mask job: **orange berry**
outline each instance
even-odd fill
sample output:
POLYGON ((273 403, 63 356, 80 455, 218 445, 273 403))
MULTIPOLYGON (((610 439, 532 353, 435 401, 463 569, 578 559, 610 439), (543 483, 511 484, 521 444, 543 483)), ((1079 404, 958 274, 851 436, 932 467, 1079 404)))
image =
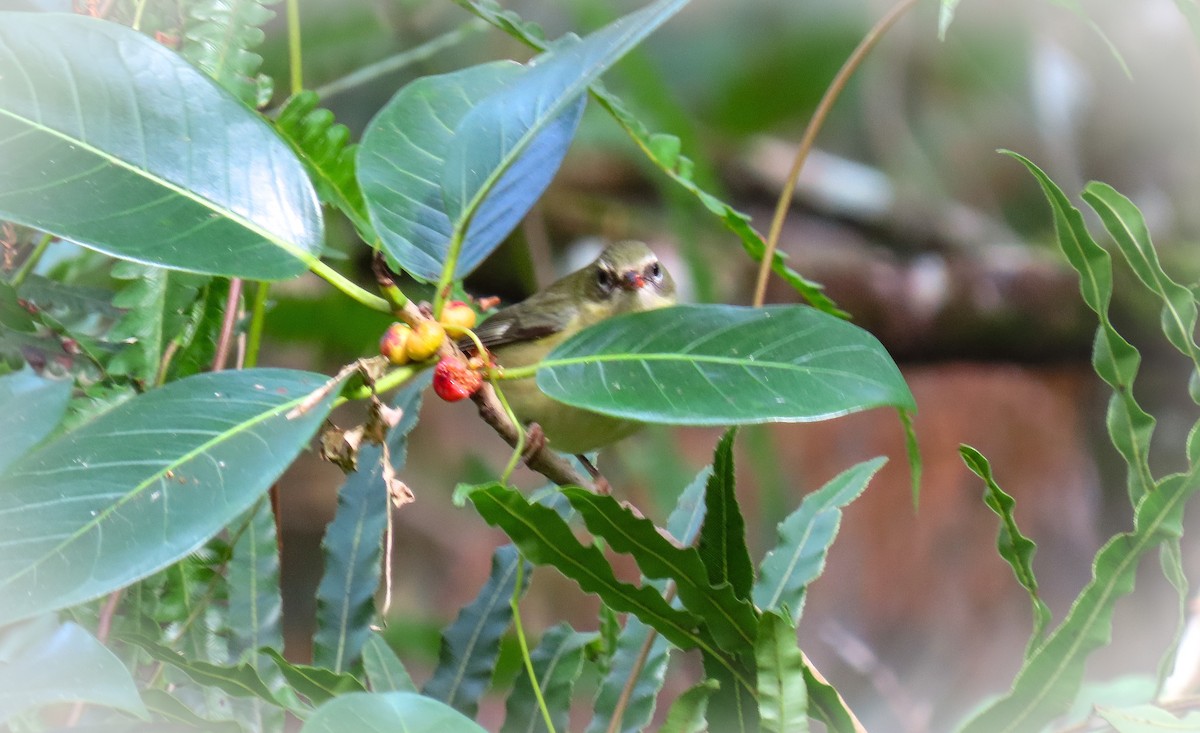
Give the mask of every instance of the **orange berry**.
POLYGON ((415 361, 424 361, 435 355, 445 339, 445 329, 439 322, 431 320, 423 320, 414 327, 406 346, 408 357, 415 361))
POLYGON ((402 365, 408 363, 410 356, 406 348, 413 333, 412 329, 405 324, 398 322, 391 324, 380 339, 379 349, 381 354, 389 359, 393 365, 402 365))
POLYGON ((458 333, 473 328, 477 321, 477 314, 466 302, 456 300, 448 302, 443 308, 439 320, 442 325, 453 332, 458 333))
POLYGON ((458 358, 446 357, 441 360, 435 368, 433 379, 433 388, 436 394, 444 400, 450 402, 462 400, 474 394, 481 388, 483 381, 482 375, 476 371, 469 369, 467 365, 458 358))

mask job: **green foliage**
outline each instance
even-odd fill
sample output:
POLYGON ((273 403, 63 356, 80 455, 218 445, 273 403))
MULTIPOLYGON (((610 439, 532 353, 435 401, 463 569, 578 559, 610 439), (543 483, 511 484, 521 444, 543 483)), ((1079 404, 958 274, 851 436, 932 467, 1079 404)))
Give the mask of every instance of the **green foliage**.
POLYGON ((142 385, 155 385, 160 371, 159 359, 169 344, 183 333, 186 327, 196 316, 203 317, 204 307, 196 308, 208 278, 191 273, 175 272, 162 268, 130 262, 120 262, 113 266, 112 276, 127 283, 113 298, 112 305, 123 310, 123 314, 109 333, 109 340, 122 341, 130 345, 107 362, 107 369, 110 375, 131 377, 142 385))
POLYGON ((362 651, 364 670, 373 692, 417 692, 416 688, 403 663, 379 633, 373 633, 367 638, 362 651))
POLYGON ((738 505, 735 490, 733 448, 736 429, 729 429, 716 447, 712 474, 707 483, 705 495, 705 520, 699 536, 699 553, 707 573, 709 584, 715 587, 729 586, 734 596, 745 602, 749 597, 754 576, 745 537, 745 524, 738 505))
POLYGON ((343 733, 350 730, 362 733, 392 733, 400 729, 407 733, 485 733, 485 730, 461 714, 440 702, 408 692, 390 692, 386 693, 352 693, 343 695, 326 703, 309 718, 301 729, 301 733, 343 733))
MULTIPOLYGON (((549 629, 530 656, 534 673, 554 730, 567 730, 568 719, 573 688, 582 670, 588 647, 596 642, 598 635, 594 633, 578 633, 565 623, 549 629)), ((523 671, 514 684, 514 688, 507 700, 505 721, 500 733, 518 733, 522 731, 547 731, 528 673, 523 671)))
POLYGON ((808 730, 807 692, 804 674, 805 665, 802 653, 797 644, 794 622, 782 614, 775 612, 764 612, 760 619, 755 649, 758 674, 758 695, 762 730, 778 733, 796 733, 808 730))
POLYGON ((247 105, 259 108, 269 102, 273 87, 271 79, 258 73, 263 58, 251 50, 262 44, 264 36, 261 26, 273 18, 275 13, 266 7, 277 0, 198 0, 188 5, 188 18, 184 28, 182 55, 210 76, 220 85, 247 105))

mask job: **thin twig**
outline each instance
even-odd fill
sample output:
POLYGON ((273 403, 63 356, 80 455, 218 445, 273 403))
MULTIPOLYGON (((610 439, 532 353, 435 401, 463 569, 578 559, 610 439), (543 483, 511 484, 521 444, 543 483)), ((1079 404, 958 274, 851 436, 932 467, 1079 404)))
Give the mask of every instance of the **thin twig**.
POLYGON ((211 371, 220 371, 224 369, 227 362, 234 329, 240 309, 239 304, 243 282, 240 278, 231 278, 230 286, 226 301, 223 320, 215 357, 212 364, 211 371))
MULTIPOLYGON (((649 654, 657 636, 657 630, 647 626, 647 637, 644 641, 615 706, 610 722, 607 733, 618 733, 622 728, 623 717, 635 687, 648 659, 649 654)), ((669 581, 662 596, 669 605, 675 596, 676 587, 673 581, 669 581)))
POLYGON ((820 100, 801 139, 786 183, 777 203, 759 270, 752 303, 756 307, 761 307, 764 303, 766 287, 784 221, 788 212, 801 169, 829 112, 850 78, 882 36, 917 0, 901 0, 871 28, 842 66, 820 100))
POLYGON ((14 289, 19 288, 24 281, 32 272, 53 239, 52 235, 47 233, 43 235, 30 254, 9 280, 9 286, 14 289))

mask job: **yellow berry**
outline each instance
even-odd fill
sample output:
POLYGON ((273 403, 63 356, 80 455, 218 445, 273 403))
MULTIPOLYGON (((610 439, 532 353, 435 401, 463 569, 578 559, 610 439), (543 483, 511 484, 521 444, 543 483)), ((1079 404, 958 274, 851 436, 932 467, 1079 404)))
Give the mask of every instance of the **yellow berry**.
POLYGON ((455 300, 448 303, 444 306, 438 321, 453 333, 460 333, 474 327, 478 318, 475 312, 466 302, 455 300))
POLYGON ((396 322, 389 327, 381 338, 379 348, 382 355, 388 358, 391 363, 397 365, 402 365, 408 362, 410 358, 407 348, 413 334, 413 330, 405 324, 396 322))
POLYGON ((423 320, 414 327, 406 346, 407 356, 414 361, 424 361, 435 355, 445 339, 445 329, 439 322, 431 320, 423 320))

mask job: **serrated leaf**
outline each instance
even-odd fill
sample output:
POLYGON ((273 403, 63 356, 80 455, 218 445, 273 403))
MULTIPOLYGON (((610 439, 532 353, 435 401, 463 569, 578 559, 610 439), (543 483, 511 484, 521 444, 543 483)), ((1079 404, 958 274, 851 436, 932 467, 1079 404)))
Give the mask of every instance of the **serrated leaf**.
POLYGON ((316 260, 323 236, 319 205, 302 165, 262 119, 169 49, 128 28, 79 15, 0 13, 0 170, 0 215, 120 258, 210 274, 272 280, 297 276, 316 260))
POLYGON ((712 680, 706 680, 690 688, 677 698, 670 708, 659 733, 703 733, 706 729, 705 716, 709 700, 719 684, 712 680))
POLYGON ((84 336, 107 341, 114 340, 109 336, 112 326, 122 317, 122 310, 112 304, 113 293, 108 290, 61 282, 31 273, 21 285, 17 295, 38 313, 48 315, 58 322, 73 336, 84 336))
POLYGON ((0 376, 0 435, 5 436, 0 442, 0 473, 44 439, 49 436, 64 416, 71 395, 72 385, 70 381, 45 379, 27 369, 16 373, 0 376))
MULTIPOLYGON (((149 688, 141 690, 141 697, 146 707, 156 718, 186 727, 185 731, 200 730, 210 733, 246 733, 246 728, 232 720, 211 720, 198 715, 179 699, 163 690, 149 688)), ((149 728, 145 733, 160 733, 161 724, 155 724, 160 727, 149 728)))
POLYGON ((1163 269, 1151 240, 1147 225, 1139 209, 1127 198, 1107 184, 1093 181, 1085 187, 1082 197, 1097 213, 1128 263, 1143 285, 1162 301, 1161 328, 1168 341, 1185 356, 1189 358, 1196 370, 1200 370, 1200 350, 1195 341, 1197 306, 1194 294, 1186 287, 1174 281, 1163 269))
POLYGON ((315 92, 306 90, 288 98, 274 121, 276 129, 289 144, 309 172, 321 200, 338 208, 355 224, 364 240, 378 246, 356 175, 357 146, 349 143, 350 131, 345 125, 336 123, 332 112, 318 106, 319 98, 315 92))
POLYGON ((644 576, 651 578, 673 580, 684 608, 697 616, 707 625, 720 649, 741 650, 753 645, 757 623, 756 613, 750 603, 737 597, 732 587, 724 577, 715 586, 711 581, 700 552, 694 548, 679 548, 663 537, 653 523, 636 515, 610 495, 601 495, 575 487, 564 487, 563 493, 583 518, 589 530, 594 534, 605 539, 614 551, 632 555, 644 576))
POLYGON ((1200 486, 1200 467, 1193 467, 1188 474, 1176 474, 1164 479, 1138 503, 1134 518, 1134 530, 1114 535, 1098 552, 1093 563, 1092 578, 1077 597, 1067 617, 1026 659, 1009 692, 980 711, 962 728, 963 733, 1005 733, 1037 729, 1065 711, 1078 692, 1087 656, 1096 649, 1107 644, 1111 640, 1113 610, 1117 601, 1133 589, 1138 563, 1147 552, 1166 540, 1181 537, 1183 511, 1187 501, 1200 486))
POLYGON ((760 733, 760 721, 758 709, 756 677, 751 646, 732 669, 727 663, 708 653, 702 654, 706 679, 717 681, 718 686, 709 700, 705 713, 708 730, 723 733, 760 733), (750 680, 749 684, 738 680, 750 680))
POLYGON ((323 375, 280 369, 258 369, 198 375, 141 395, 45 445, 10 466, 0 480, 0 624, 89 600, 143 578, 189 554, 250 506, 286 468, 316 430, 330 408, 336 389, 294 421, 284 416, 327 380, 323 375))
MULTIPOLYGON (((338 491, 337 509, 321 543, 324 560, 324 570, 317 591, 317 628, 313 641, 313 662, 336 672, 357 671, 360 667, 360 652, 376 621, 374 597, 381 581, 382 541, 391 505, 383 475, 382 450, 376 445, 363 445, 358 454, 358 471, 350 475, 338 491)), ((391 406, 402 411, 400 422, 389 431, 387 439, 392 468, 399 471, 405 463, 408 434, 417 423, 423 393, 431 380, 429 371, 399 389, 391 406)))
MULTIPOLYGON (((636 733, 646 729, 653 717, 658 695, 664 683, 671 646, 665 638, 658 636, 651 641, 649 650, 643 653, 643 648, 655 630, 630 615, 619 637, 610 667, 596 695, 593 716, 586 733, 603 733, 609 730, 611 720, 622 697, 626 696, 618 733, 636 733), (626 687, 630 688, 628 695, 623 695, 626 687)), ((686 548, 693 544, 703 522, 705 509, 704 490, 712 469, 706 467, 681 493, 666 523, 667 532, 686 548)), ((665 581, 649 581, 661 590, 666 586, 665 581)))
POLYGON ((814 668, 805 659, 804 676, 809 716, 824 723, 831 733, 861 733, 865 730, 856 720, 837 691, 817 674, 814 668))
POLYGON ((515 593, 518 576, 522 584, 519 592, 523 594, 528 586, 531 569, 526 562, 526 571, 519 570, 523 561, 515 545, 505 545, 494 551, 489 577, 473 601, 462 608, 454 622, 443 631, 438 665, 422 692, 427 696, 437 699, 472 717, 476 714, 479 701, 490 685, 500 650, 500 644, 512 621, 511 599, 515 593))
POLYGON ((379 633, 373 632, 368 637, 363 647, 362 652, 364 670, 373 692, 386 692, 397 691, 416 692, 417 690, 403 663, 379 633))
POLYGON ((1027 652, 1032 651, 1040 642, 1044 629, 1051 619, 1051 612, 1039 595, 1038 586, 1032 563, 1036 550, 1036 544, 1021 533, 1016 523, 1014 515, 1015 500, 1001 489, 993 477, 990 464, 980 452, 964 443, 959 448, 960 456, 969 469, 985 482, 984 500, 988 507, 1002 519, 997 541, 998 553, 1011 567, 1018 581, 1029 595, 1033 608, 1033 628, 1027 652))
POLYGON ((805 306, 771 306, 759 309, 724 305, 688 305, 617 316, 585 329, 554 349, 537 367, 537 385, 553 399, 597 412, 645 422, 690 425, 720 425, 826 419, 881 405, 916 409, 910 392, 892 358, 871 334, 847 322, 805 306))
POLYGON ((48 636, 27 647, 18 655, 0 664, 0 724, 23 711, 35 710, 48 704, 68 702, 84 702, 124 710, 144 718, 147 712, 138 694, 132 675, 116 656, 87 631, 76 624, 68 622, 61 625, 48 636))
MULTIPOLYGON (((598 636, 594 633, 579 633, 563 622, 546 631, 537 647, 529 655, 541 693, 555 730, 567 730, 572 692, 583 667, 585 650, 598 636)), ((547 729, 527 671, 522 671, 507 699, 505 721, 500 733, 545 733, 547 729)))
POLYGON ((804 675, 804 658, 798 646, 794 622, 779 612, 767 611, 760 616, 755 652, 758 680, 758 700, 762 730, 777 733, 802 733, 808 730, 807 693, 804 675))
POLYGON ((261 27, 275 17, 275 13, 264 5, 273 4, 274 0, 198 0, 187 4, 188 19, 184 26, 181 53, 186 58, 208 74, 219 84, 247 105, 258 107, 263 96, 270 97, 270 80, 257 75, 263 60, 253 49, 261 44, 265 36, 261 27))
MULTIPOLYGON (((700 531, 699 554, 704 563, 710 584, 718 586, 728 583, 737 599, 745 600, 749 598, 754 579, 754 573, 745 539, 745 523, 740 511, 735 490, 733 444, 737 428, 730 428, 721 438, 715 452, 712 474, 708 481, 705 493, 706 519, 700 531)), ((747 640, 752 629, 746 627, 747 640)))
POLYGON ((455 129, 455 144, 449 151, 442 170, 443 199, 454 233, 450 250, 453 279, 461 279, 483 260, 521 219, 547 185, 564 156, 586 100, 587 88, 607 69, 684 6, 688 0, 658 0, 575 42, 557 42, 513 83, 471 108, 455 129), (461 252, 455 250, 454 242, 461 239, 461 252))
POLYGON ((305 722, 299 733, 397 733, 487 733, 484 729, 452 708, 433 699, 406 692, 352 693, 342 695, 322 705, 305 722))
POLYGON ((567 523, 553 509, 529 503, 519 492, 495 484, 480 487, 467 496, 485 521, 504 530, 517 546, 526 559, 535 564, 549 564, 579 584, 584 591, 596 594, 614 610, 632 613, 656 629, 678 646, 685 649, 697 646, 702 640, 695 630, 699 620, 692 614, 672 609, 655 590, 645 587, 639 588, 619 581, 597 547, 580 543, 567 523))
POLYGON ((351 674, 335 672, 321 667, 291 663, 273 648, 265 647, 261 651, 273 661, 287 682, 292 691, 306 698, 314 705, 319 705, 340 695, 356 692, 366 692, 361 682, 351 674))
POLYGON ((1113 444, 1127 464, 1127 487, 1131 503, 1136 505, 1155 483, 1148 464, 1149 447, 1155 424, 1155 419, 1140 407, 1132 392, 1140 361, 1139 352, 1116 331, 1109 318, 1109 305, 1112 294, 1112 269, 1109 254, 1093 240, 1080 213, 1056 184, 1030 160, 1010 151, 1001 151, 1022 163, 1040 184, 1052 209, 1058 242, 1069 263, 1079 275, 1081 292, 1085 302, 1097 315, 1100 322, 1093 351, 1093 367, 1098 374, 1115 392, 1109 403, 1106 422, 1113 444))
POLYGON ((793 623, 798 623, 802 613, 807 586, 823 572, 827 554, 840 526, 842 508, 859 496, 871 478, 887 460, 881 457, 860 463, 836 476, 820 489, 806 496, 801 505, 778 525, 778 544, 766 554, 760 566, 758 580, 753 591, 754 604, 764 611, 780 611, 786 607, 790 612, 793 623))
MULTIPOLYGON (((623 129, 643 152, 660 170, 697 199, 705 208, 718 217, 726 227, 738 237, 745 251, 758 262, 765 255, 765 241, 750 225, 750 217, 699 187, 691 177, 692 161, 679 153, 674 143, 666 142, 670 135, 653 134, 631 113, 620 99, 606 90, 600 82, 594 82, 590 89, 592 95, 623 129)), ((515 12, 503 9, 495 2, 475 0, 455 0, 458 4, 485 21, 506 32, 536 50, 543 51, 549 47, 538 24, 522 20, 515 12)), ((847 318, 848 314, 838 308, 822 291, 822 286, 809 280, 787 267, 785 256, 777 250, 772 259, 772 271, 781 277, 807 300, 809 304, 831 315, 847 318)))

